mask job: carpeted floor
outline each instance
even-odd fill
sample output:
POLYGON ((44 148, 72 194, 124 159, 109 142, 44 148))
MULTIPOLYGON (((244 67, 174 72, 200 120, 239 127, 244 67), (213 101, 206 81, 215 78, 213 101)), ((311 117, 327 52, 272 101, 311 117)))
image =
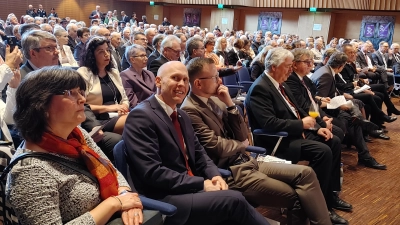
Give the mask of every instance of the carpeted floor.
MULTIPOLYGON (((379 162, 387 165, 388 170, 384 171, 376 170, 357 165, 357 153, 354 149, 343 149, 342 154, 342 161, 344 165, 344 181, 342 189, 341 198, 353 205, 353 212, 349 213, 335 210, 342 216, 349 221, 350 225, 400 225, 400 130, 400 115, 397 120, 389 124, 385 124, 389 133, 387 134, 391 139, 387 141, 380 139, 374 139, 373 143, 367 143, 372 156, 379 162)), ((275 208, 258 207, 258 210, 266 217, 279 221, 282 225, 286 225, 286 218, 280 214, 280 210, 275 208)), ((399 98, 393 98, 392 101, 399 110, 400 108, 399 98)))

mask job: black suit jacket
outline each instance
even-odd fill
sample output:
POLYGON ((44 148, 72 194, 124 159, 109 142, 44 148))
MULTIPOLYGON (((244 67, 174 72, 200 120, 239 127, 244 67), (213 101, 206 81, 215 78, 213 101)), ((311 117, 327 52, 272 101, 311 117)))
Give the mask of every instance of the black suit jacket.
MULTIPOLYGON (((303 139, 302 135, 304 131, 302 122, 292 111, 287 104, 284 99, 264 72, 260 77, 256 79, 248 92, 245 101, 245 105, 247 110, 250 126, 252 130, 259 129, 264 129, 273 132, 283 131, 288 132, 288 136, 280 144, 276 153, 276 156, 290 160, 294 163, 298 162, 300 158, 300 154, 301 146, 292 145, 292 140, 303 139)), ((275 146, 278 139, 277 137, 265 136, 254 136, 255 145, 263 147, 267 149, 267 151, 272 151, 271 146, 275 146)), ((289 87, 284 82, 283 85, 287 95, 290 100, 295 106, 302 119, 309 115, 302 109, 299 106, 289 87)), ((319 124, 316 124, 315 128, 319 128, 319 124)))
POLYGON ((117 64, 117 66, 116 64, 118 71, 119 69, 119 72, 123 71, 122 68, 122 59, 124 56, 122 52, 123 52, 122 48, 120 47, 118 47, 111 50, 112 57, 113 56, 117 64))
MULTIPOLYGON (((367 62, 365 57, 364 52, 360 51, 357 52, 356 60, 360 66, 360 68, 363 68, 368 67, 368 62, 367 62)), ((371 56, 368 53, 367 55, 371 60, 372 65, 373 63, 371 56)))
POLYGON ((90 15, 89 18, 90 19, 101 19, 101 21, 104 21, 105 17, 105 16, 102 12, 98 12, 100 13, 100 18, 97 18, 96 14, 97 16, 97 11, 95 10, 93 10, 90 15))
POLYGON ((147 44, 146 50, 146 54, 148 58, 154 50, 154 49, 151 44, 147 44))
POLYGON ((8 25, 10 26, 5 27, 4 32, 6 36, 14 36, 13 31, 14 26, 12 25, 8 25))
MULTIPOLYGON (((133 182, 138 192, 155 199, 176 198, 186 202, 192 202, 192 196, 182 194, 195 193, 203 190, 203 184, 204 180, 220 175, 218 169, 208 156, 204 149, 199 142, 192 127, 190 118, 184 111, 177 109, 178 117, 185 143, 188 156, 188 162, 194 176, 189 176, 185 165, 184 156, 182 152, 178 135, 170 118, 159 103, 154 95, 147 99, 133 109, 128 115, 127 122, 124 129, 123 138, 127 151, 127 161, 129 165, 133 182)), ((179 209, 182 210, 190 210, 188 209, 179 209)))
POLYGON ((338 90, 343 92, 346 93, 353 94, 354 88, 353 82, 354 74, 357 74, 356 68, 354 64, 352 64, 346 63, 345 67, 343 69, 340 73, 342 76, 342 77, 346 82, 346 83, 342 81, 342 80, 337 73, 335 76, 336 86, 338 90))
POLYGON ((75 46, 74 53, 74 57, 76 61, 80 61, 81 54, 82 54, 85 47, 85 44, 81 42, 80 42, 75 46))
POLYGON ((153 51, 148 58, 147 67, 148 68, 150 68, 150 64, 151 62, 159 57, 160 57, 161 54, 157 51, 153 51))
POLYGON ((74 53, 75 48, 77 44, 74 39, 69 36, 68 37, 68 44, 67 44, 70 48, 72 53, 73 51, 74 53))
POLYGON ((237 53, 232 49, 227 53, 227 57, 229 65, 231 65, 235 66, 239 59, 239 57, 237 53))
MULTIPOLYGON (((229 66, 228 53, 226 52, 219 51, 215 52, 219 58, 221 55, 224 59, 224 64, 225 66, 229 66)), ((235 62, 235 64, 234 67, 236 64, 235 62)))
POLYGON ((40 9, 37 10, 39 17, 46 17, 47 15, 46 11, 43 9, 42 10, 40 9))
POLYGON ((250 68, 251 72, 251 78, 253 81, 257 79, 263 72, 264 74, 265 68, 265 67, 261 62, 257 61, 253 63, 250 68))
POLYGON ((149 68, 148 66, 148 70, 152 72, 156 77, 157 75, 157 73, 160 67, 164 64, 168 62, 169 60, 162 55, 161 55, 156 59, 155 59, 151 62, 149 68))
POLYGON ((385 61, 388 69, 392 67, 393 63, 393 58, 391 59, 389 59, 389 57, 388 53, 384 53, 384 59, 379 51, 375 51, 372 55, 372 59, 375 66, 382 68, 380 69, 385 69, 385 65, 384 63, 385 61))
POLYGON ((126 15, 122 17, 121 20, 122 21, 126 22, 124 23, 129 23, 130 19, 129 16, 126 15))
POLYGON ((315 84, 315 93, 317 96, 333 98, 335 97, 336 89, 336 83, 334 75, 328 65, 326 65, 315 71, 311 77, 312 82, 315 84))

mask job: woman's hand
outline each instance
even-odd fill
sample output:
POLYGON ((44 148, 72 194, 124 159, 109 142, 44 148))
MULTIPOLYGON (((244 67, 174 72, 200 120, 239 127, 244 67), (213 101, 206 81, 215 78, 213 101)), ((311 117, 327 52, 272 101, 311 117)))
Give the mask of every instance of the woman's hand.
POLYGON ((23 56, 21 52, 16 45, 11 53, 10 51, 11 47, 8 45, 6 46, 5 55, 5 64, 6 64, 13 70, 17 69, 22 62, 23 58, 23 56))
POLYGON ((17 88, 19 85, 21 81, 21 76, 19 68, 18 68, 14 71, 14 75, 11 79, 8 84, 9 84, 10 88, 17 88))
POLYGON ((109 105, 108 108, 108 112, 118 112, 119 115, 123 115, 128 113, 129 111, 128 107, 124 104, 112 104, 114 105, 109 105))
POLYGON ((125 225, 139 225, 143 223, 143 216, 142 209, 138 208, 134 208, 127 210, 123 211, 121 216, 122 220, 125 225))

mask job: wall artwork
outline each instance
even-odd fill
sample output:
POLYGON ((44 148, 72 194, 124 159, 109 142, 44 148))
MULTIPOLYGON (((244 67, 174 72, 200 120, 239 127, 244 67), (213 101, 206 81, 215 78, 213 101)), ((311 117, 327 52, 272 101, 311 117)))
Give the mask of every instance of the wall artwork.
POLYGON ((270 31, 274 34, 280 34, 281 30, 282 20, 282 12, 260 12, 258 19, 258 23, 257 30, 262 30, 264 34, 266 31, 270 31))
POLYGON ((365 41, 370 40, 373 44, 376 50, 378 48, 379 42, 384 41, 388 42, 390 46, 391 45, 393 36, 395 20, 395 16, 363 16, 360 33, 360 37, 359 38, 360 40, 365 41))
POLYGON ((190 26, 188 27, 196 26, 200 26, 201 16, 201 9, 199 8, 184 8, 183 26, 190 26))

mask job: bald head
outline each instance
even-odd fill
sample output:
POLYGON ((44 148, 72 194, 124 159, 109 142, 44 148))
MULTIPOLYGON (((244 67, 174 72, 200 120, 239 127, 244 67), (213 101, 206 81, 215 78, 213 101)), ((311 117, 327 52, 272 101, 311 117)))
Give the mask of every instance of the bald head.
POLYGON ((95 35, 101 36, 106 38, 109 39, 110 39, 110 31, 106 28, 100 28, 96 30, 95 35))
POLYGON ((189 88, 189 81, 188 72, 184 64, 178 61, 171 61, 164 64, 159 68, 155 82, 157 89, 157 96, 169 106, 173 109, 175 109, 177 104, 180 104, 185 98, 189 88))

